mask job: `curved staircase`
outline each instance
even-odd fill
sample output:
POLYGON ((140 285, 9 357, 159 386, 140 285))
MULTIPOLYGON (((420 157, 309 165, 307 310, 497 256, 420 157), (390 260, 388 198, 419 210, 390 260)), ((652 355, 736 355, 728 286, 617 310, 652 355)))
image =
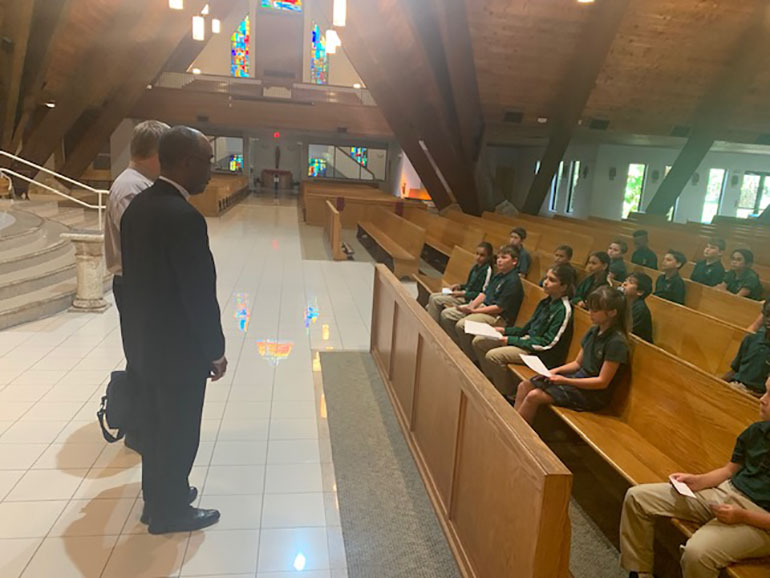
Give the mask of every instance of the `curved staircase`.
POLYGON ((46 317, 67 309, 72 303, 76 288, 76 267, 73 247, 70 241, 59 238, 61 234, 72 229, 98 229, 98 216, 90 212, 86 213, 81 209, 62 207, 55 201, 45 200, 0 202, 0 215, 5 216, 0 221, 0 296, 0 330, 19 324, 46 317))

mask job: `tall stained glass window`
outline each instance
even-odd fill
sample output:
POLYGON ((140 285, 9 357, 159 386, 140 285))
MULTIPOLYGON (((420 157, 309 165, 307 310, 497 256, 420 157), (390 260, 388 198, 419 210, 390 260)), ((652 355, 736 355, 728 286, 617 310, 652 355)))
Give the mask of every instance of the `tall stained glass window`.
POLYGON ((368 149, 365 147, 351 147, 350 151, 351 157, 357 161, 362 167, 368 167, 368 149))
POLYGON ((265 8, 270 8, 294 12, 302 12, 302 0, 261 0, 261 6, 265 8))
POLYGON ((249 77, 250 55, 249 56, 250 36, 250 22, 248 14, 241 23, 236 31, 231 35, 231 76, 236 77, 249 77))
POLYGON ((328 84, 328 55, 326 49, 326 40, 325 36, 318 25, 314 25, 312 32, 312 47, 310 68, 311 70, 311 83, 316 84, 328 84))

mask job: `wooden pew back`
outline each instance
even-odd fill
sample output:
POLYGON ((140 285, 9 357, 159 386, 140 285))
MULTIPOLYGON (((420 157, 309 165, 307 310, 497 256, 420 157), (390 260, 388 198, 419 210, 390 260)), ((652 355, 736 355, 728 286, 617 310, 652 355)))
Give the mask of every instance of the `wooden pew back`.
POLYGON ((409 254, 418 258, 422 251, 426 234, 425 229, 381 207, 377 207, 371 211, 371 221, 377 226, 409 254))
POLYGON ((375 271, 372 331, 372 353, 386 386, 403 431, 464 576, 477 577, 567 578, 569 574, 570 525, 568 512, 572 475, 475 366, 407 292, 387 269, 380 265, 375 271))
MULTIPOLYGON (((512 226, 503 223, 487 220, 458 211, 452 210, 446 212, 446 217, 451 220, 464 225, 481 229, 485 234, 484 240, 490 242, 496 250, 501 246, 509 244, 510 233, 512 226)), ((529 250, 536 248, 540 242, 540 234, 535 232, 531 233, 528 232, 528 236, 524 246, 529 250)))
POLYGON ((468 251, 456 245, 453 249, 442 277, 442 282, 445 286, 449 287, 455 284, 462 284, 467 280, 469 271, 475 264, 475 254, 468 251))
POLYGON ((341 234, 342 230, 340 216, 338 212, 331 202, 327 201, 326 204, 327 216, 324 227, 325 231, 325 236, 329 244, 333 260, 346 260, 346 256, 342 248, 342 239, 341 234))
POLYGON ((459 246, 468 251, 474 252, 479 243, 484 239, 484 232, 473 226, 458 226, 458 222, 430 213, 425 210, 408 207, 403 217, 425 229, 427 234, 426 243, 443 253, 450 254, 453 246, 459 246))

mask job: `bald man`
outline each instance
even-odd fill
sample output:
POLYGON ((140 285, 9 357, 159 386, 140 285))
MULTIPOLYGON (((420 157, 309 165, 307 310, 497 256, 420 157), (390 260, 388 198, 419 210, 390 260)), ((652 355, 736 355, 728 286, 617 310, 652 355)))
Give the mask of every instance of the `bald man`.
POLYGON ((198 491, 189 486, 188 478, 199 447, 202 410, 207 380, 218 381, 226 372, 225 344, 216 292, 216 271, 208 240, 206 220, 187 200, 189 196, 202 193, 210 179, 212 149, 204 134, 186 127, 174 127, 162 136, 159 143, 160 177, 151 187, 136 196, 124 213, 121 223, 121 237, 125 311, 123 328, 127 359, 139 379, 141 424, 144 445, 142 455, 142 486, 145 504, 142 520, 147 523, 151 534, 194 531, 214 524, 219 520, 219 511, 191 507, 198 491))

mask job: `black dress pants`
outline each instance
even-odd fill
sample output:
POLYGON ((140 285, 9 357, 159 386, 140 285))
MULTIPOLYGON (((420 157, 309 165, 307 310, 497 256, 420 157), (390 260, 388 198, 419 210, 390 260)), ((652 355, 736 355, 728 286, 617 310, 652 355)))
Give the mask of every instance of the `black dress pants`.
POLYGON ((142 407, 144 418, 142 425, 143 442, 142 463, 142 487, 145 504, 150 517, 155 520, 168 520, 180 515, 188 508, 189 477, 199 446, 202 414, 207 375, 203 372, 199 377, 177 381, 142 380, 142 407))

